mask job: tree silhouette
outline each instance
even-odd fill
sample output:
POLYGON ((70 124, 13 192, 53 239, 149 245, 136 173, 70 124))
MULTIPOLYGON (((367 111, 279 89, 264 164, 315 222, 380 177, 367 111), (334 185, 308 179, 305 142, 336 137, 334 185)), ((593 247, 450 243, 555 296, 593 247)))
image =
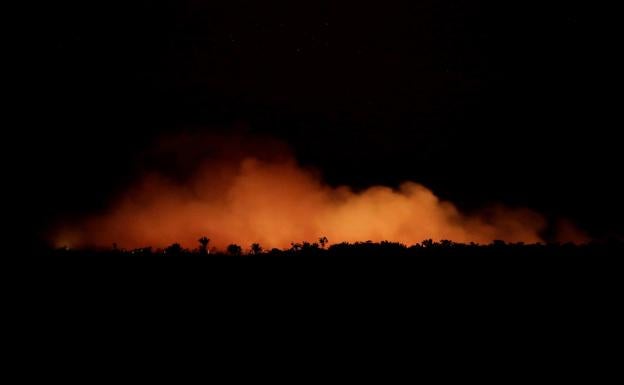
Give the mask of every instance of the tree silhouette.
POLYGON ((320 244, 322 249, 325 249, 325 247, 328 242, 328 238, 324 236, 323 236, 319 238, 319 244, 320 244))
POLYGON ((319 248, 319 244, 317 243, 312 243, 304 241, 301 245, 301 251, 306 251, 308 252, 313 251, 317 251, 319 248))
POLYGON ((200 254, 205 255, 209 253, 207 248, 210 241, 211 240, 204 236, 197 241, 201 244, 200 245, 199 250, 200 254))
POLYGON ((174 243, 166 248, 164 251, 165 251, 165 254, 172 255, 180 255, 183 251, 183 249, 179 243, 174 243))
POLYGON ((425 239, 427 240, 423 240, 421 243, 422 246, 428 248, 434 247, 435 245, 434 241, 431 239, 425 239))
POLYGON ((455 243, 450 240, 448 240, 444 239, 440 241, 440 245, 443 247, 450 248, 448 247, 453 247, 454 244, 455 243))
POLYGON ((235 244, 231 244, 227 246, 227 253, 233 256, 239 256, 242 254, 242 250, 241 246, 235 244))
POLYGON ((251 254, 256 255, 260 254, 263 250, 260 244, 258 243, 253 243, 250 248, 251 254))

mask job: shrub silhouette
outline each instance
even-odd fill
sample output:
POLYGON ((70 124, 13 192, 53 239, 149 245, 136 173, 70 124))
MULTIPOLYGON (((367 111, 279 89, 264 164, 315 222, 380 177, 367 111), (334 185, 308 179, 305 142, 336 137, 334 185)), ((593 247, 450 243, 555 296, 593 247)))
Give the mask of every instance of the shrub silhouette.
POLYGON ((165 254, 176 256, 182 254, 183 250, 184 251, 180 244, 179 243, 175 243, 165 248, 164 252, 167 253, 165 254))
POLYGON ((234 256, 239 256, 242 254, 242 250, 241 246, 235 244, 231 244, 227 246, 227 250, 226 248, 228 254, 234 256))
POLYGON ((302 248, 302 244, 298 243, 291 242, 291 247, 290 251, 297 252, 299 252, 302 248))

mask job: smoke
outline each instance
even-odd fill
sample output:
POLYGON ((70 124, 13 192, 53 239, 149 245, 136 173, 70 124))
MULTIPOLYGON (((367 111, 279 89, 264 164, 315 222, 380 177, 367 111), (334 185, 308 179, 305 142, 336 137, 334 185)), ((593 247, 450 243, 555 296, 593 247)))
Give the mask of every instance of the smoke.
MULTIPOLYGON (((333 243, 342 242, 391 240, 411 244, 430 238, 436 240, 447 239, 459 242, 488 243, 496 239, 512 242, 542 242, 540 235, 547 225, 543 216, 527 209, 515 209, 498 206, 470 215, 461 213, 452 203, 441 200, 429 189, 417 183, 405 182, 397 189, 379 186, 356 192, 348 187, 331 187, 324 183, 316 172, 299 166, 287 147, 275 141, 237 136, 224 137, 186 134, 161 141, 142 156, 143 171, 134 184, 112 204, 107 212, 85 218, 77 223, 61 225, 51 235, 57 245, 110 247, 114 242, 123 248, 162 247, 177 242, 188 248, 196 248, 198 239, 204 235, 211 239, 211 245, 221 249, 232 243, 247 246, 258 241, 264 248, 286 248, 294 241, 308 240, 313 241, 324 235, 333 243)), ((565 232, 572 235, 575 231, 569 226, 565 232)))

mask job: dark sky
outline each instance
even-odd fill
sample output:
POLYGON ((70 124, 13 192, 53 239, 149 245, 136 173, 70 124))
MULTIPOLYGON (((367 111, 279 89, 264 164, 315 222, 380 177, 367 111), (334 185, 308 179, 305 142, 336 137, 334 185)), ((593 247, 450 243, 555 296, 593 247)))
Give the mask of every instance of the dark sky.
POLYGON ((22 22, 13 29, 20 64, 15 76, 21 138, 26 144, 20 162, 36 227, 43 227, 60 216, 97 210, 134 177, 132 164, 136 154, 155 136, 186 129, 227 131, 236 128, 275 136, 292 144, 301 162, 318 167, 330 183, 363 187, 375 184, 395 185, 407 179, 423 183, 439 195, 469 209, 493 202, 532 207, 548 215, 570 217, 597 235, 622 231, 621 145, 616 136, 622 124, 619 111, 620 67, 616 14, 586 2, 379 1, 297 2, 196 1, 111 3, 107 2, 49 2, 19 10, 22 22))

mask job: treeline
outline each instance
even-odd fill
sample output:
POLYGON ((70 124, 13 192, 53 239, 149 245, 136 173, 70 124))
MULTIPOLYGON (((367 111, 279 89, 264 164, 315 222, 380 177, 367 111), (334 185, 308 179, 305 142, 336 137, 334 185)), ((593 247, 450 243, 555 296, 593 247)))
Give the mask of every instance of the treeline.
POLYGON ((164 248, 147 247, 134 249, 124 249, 114 245, 108 249, 82 249, 60 248, 47 252, 59 256, 88 255, 101 256, 106 255, 136 257, 142 256, 165 257, 208 257, 249 258, 302 256, 323 257, 394 256, 398 257, 423 256, 537 256, 582 256, 603 255, 624 256, 624 243, 620 240, 611 240, 580 245, 569 243, 537 243, 533 244, 517 243, 509 243, 498 240, 486 245, 471 243, 467 244, 444 240, 437 242, 429 239, 410 246, 397 242, 383 241, 378 243, 370 241, 350 243, 344 242, 328 246, 328 239, 323 237, 317 242, 293 242, 288 249, 265 249, 258 243, 254 243, 245 248, 241 245, 229 244, 224 251, 209 247, 210 240, 206 237, 201 237, 197 248, 191 249, 182 247, 178 242, 164 248))
MULTIPOLYGON (((48 249, 33 258, 18 258, 29 281, 36 280, 37 293, 43 293, 52 288, 63 287, 66 292, 82 296, 85 302, 91 301, 93 291, 105 297, 111 293, 139 292, 145 294, 155 292, 164 298, 176 291, 178 299, 190 294, 200 293, 207 298, 222 298, 236 305, 241 298, 252 298, 260 303, 276 295, 292 304, 322 295, 337 307, 347 304, 354 298, 401 299, 399 306, 408 308, 415 304, 404 300, 406 296, 433 298, 443 304, 448 300, 466 294, 466 304, 480 297, 494 298, 497 304, 508 303, 529 293, 537 302, 549 307, 561 302, 561 293, 576 301, 582 298, 612 306, 614 293, 621 293, 621 276, 624 271, 624 243, 620 240, 594 242, 582 245, 552 243, 528 244, 496 241, 486 245, 427 240, 413 245, 387 241, 327 244, 329 242, 294 242, 286 249, 265 249, 258 243, 244 246, 232 244, 219 251, 210 247, 210 240, 205 238, 195 248, 185 248, 176 243, 161 249, 148 247, 130 250, 115 246, 104 249, 48 249), (557 294, 543 296, 544 292, 557 294)), ((141 303, 143 296, 131 298, 132 303, 141 303)), ((199 302, 188 305, 196 308, 199 302)))

